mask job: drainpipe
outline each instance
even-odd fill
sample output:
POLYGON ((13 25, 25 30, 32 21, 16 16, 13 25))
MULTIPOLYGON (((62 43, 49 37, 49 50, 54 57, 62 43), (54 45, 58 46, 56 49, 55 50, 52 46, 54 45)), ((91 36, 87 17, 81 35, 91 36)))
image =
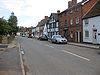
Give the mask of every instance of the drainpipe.
POLYGON ((83 14, 83 9, 81 4, 81 15, 82 23, 80 24, 82 24, 81 28, 82 26, 81 33, 81 39, 82 37, 81 41, 83 44, 83 18, 82 20, 83 14))

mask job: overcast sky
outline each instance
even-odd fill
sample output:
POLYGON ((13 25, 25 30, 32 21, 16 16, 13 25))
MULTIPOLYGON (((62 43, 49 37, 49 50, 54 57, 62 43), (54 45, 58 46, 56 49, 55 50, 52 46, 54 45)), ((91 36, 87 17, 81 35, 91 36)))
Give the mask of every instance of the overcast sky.
MULTIPOLYGON (((30 27, 31 26, 36 26, 40 20, 44 18, 44 16, 50 16, 51 13, 55 13, 58 11, 56 10, 65 11, 63 10, 67 9, 68 5, 68 1, 72 1, 70 0, 0 0, 0 18, 3 17, 7 20, 11 14, 12 10, 14 13, 16 17, 17 15, 18 21, 18 26, 30 27)), ((79 2, 83 0, 77 0, 79 2)))

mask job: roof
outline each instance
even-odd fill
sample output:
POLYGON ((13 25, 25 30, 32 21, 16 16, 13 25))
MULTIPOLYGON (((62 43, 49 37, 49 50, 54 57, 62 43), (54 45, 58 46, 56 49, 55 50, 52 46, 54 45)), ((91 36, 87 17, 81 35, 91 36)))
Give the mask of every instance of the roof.
POLYGON ((58 14, 56 13, 51 13, 50 18, 52 15, 57 22, 59 19, 58 14))
POLYGON ((43 19, 40 21, 38 25, 41 26, 43 26, 48 22, 49 18, 44 18, 46 19, 43 19))
POLYGON ((84 19, 93 17, 98 16, 100 16, 100 0, 97 1, 97 2, 92 8, 83 18, 84 19))

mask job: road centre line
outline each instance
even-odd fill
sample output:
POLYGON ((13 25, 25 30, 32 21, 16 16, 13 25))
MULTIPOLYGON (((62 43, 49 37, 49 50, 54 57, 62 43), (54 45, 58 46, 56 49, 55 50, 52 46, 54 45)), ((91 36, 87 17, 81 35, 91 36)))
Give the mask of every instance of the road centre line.
POLYGON ((85 60, 90 61, 90 59, 84 57, 74 53, 64 50, 61 51, 72 55, 80 58, 85 60))
POLYGON ((48 47, 54 48, 55 47, 48 45, 44 45, 48 47))

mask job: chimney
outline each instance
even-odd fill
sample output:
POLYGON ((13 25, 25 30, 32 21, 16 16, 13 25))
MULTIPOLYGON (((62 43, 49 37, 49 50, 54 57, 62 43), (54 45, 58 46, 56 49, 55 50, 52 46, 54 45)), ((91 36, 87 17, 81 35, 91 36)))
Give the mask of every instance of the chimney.
POLYGON ((45 16, 45 19, 48 19, 48 16, 45 16))
POLYGON ((77 0, 72 0, 72 4, 73 3, 72 5, 78 4, 77 3, 77 0))
POLYGON ((57 14, 60 14, 60 10, 57 10, 57 14))
POLYGON ((72 1, 69 1, 68 3, 68 7, 69 9, 72 5, 72 1))
POLYGON ((73 1, 69 1, 68 4, 68 8, 76 4, 77 4, 77 0, 71 0, 73 1))

